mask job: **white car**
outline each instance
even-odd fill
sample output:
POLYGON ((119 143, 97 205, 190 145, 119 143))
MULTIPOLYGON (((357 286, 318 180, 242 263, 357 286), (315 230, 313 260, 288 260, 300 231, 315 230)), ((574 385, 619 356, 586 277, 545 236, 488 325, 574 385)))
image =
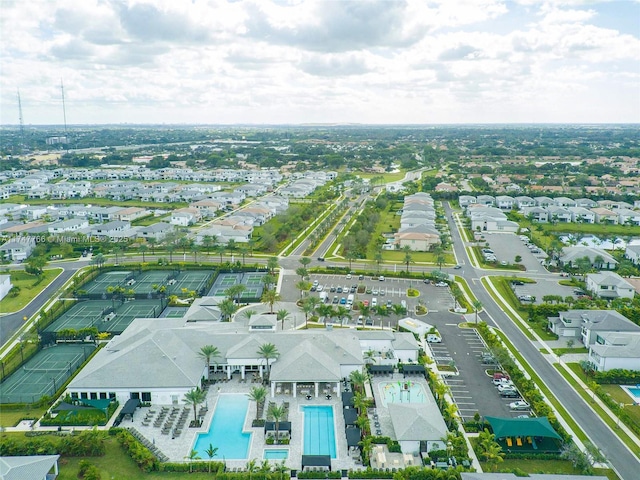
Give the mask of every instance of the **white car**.
POLYGON ((448 287, 448 283, 446 282, 441 281, 434 284, 436 285, 434 286, 439 287, 448 287))
POLYGON ((377 297, 373 297, 371 302, 371 306, 373 307, 377 307, 378 303, 378 301, 377 297))
POLYGON ((324 286, 323 285, 319 285, 316 287, 316 291, 319 292, 323 291, 324 290, 324 286))
POLYGON ((519 401, 511 402, 509 406, 511 410, 528 410, 531 406, 526 402, 522 400, 519 401))
POLYGON ((352 276, 350 273, 346 275, 346 279, 351 279, 352 277, 352 276))
POLYGON ((508 381, 497 386, 498 391, 501 392, 505 391, 506 390, 515 390, 515 387, 512 382, 508 381))

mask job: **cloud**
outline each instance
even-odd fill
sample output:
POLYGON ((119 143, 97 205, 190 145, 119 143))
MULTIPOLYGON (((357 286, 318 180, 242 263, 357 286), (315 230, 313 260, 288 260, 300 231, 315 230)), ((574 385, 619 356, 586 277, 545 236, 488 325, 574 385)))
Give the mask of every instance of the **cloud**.
POLYGON ((349 54, 335 54, 333 55, 308 55, 298 63, 299 68, 305 72, 311 75, 329 77, 359 75, 372 71, 366 61, 361 55, 349 54))

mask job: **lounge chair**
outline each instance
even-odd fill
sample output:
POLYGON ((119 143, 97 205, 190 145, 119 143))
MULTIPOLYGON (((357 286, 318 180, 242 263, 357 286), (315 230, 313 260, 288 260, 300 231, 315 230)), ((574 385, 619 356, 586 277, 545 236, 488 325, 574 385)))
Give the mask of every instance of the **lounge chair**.
POLYGON ((507 437, 506 439, 506 443, 508 447, 512 447, 513 445, 513 443, 511 437, 507 437))
POLYGON ((516 437, 516 442, 517 446, 523 446, 523 445, 521 437, 516 437))

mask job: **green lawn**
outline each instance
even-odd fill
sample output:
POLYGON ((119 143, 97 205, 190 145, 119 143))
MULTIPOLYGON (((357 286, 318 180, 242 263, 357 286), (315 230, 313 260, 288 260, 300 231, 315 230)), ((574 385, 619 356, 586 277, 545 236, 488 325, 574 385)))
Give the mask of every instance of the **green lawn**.
POLYGON ((5 313, 10 313, 18 311, 22 309, 50 284, 63 270, 60 268, 44 269, 42 281, 36 285, 37 278, 33 275, 27 273, 23 271, 10 271, 11 283, 20 288, 20 293, 16 298, 9 295, 0 302, 0 312, 5 313))
POLYGON ((38 419, 46 412, 46 408, 37 408, 11 409, 4 409, 0 404, 0 426, 5 427, 15 427, 21 419, 38 419))
POLYGON ((381 174, 375 173, 357 173, 357 177, 358 176, 364 179, 376 177, 383 177, 385 183, 395 182, 401 180, 405 177, 406 171, 402 169, 400 172, 394 173, 385 173, 381 174))
MULTIPOLYGON (((605 423, 614 430, 619 437, 631 450, 636 456, 640 456, 640 449, 623 431, 616 429, 617 422, 609 417, 600 406, 593 401, 593 394, 583 389, 579 385, 566 371, 556 364, 554 365, 561 375, 571 384, 575 391, 585 399, 597 413, 605 423)), ((631 398, 617 385, 601 385, 602 390, 610 394, 615 401, 622 402, 629 402, 631 398)), ((571 371, 577 375, 585 384, 589 385, 590 381, 577 363, 569 363, 567 365, 571 371)), ((640 409, 636 408, 628 408, 624 410, 633 418, 637 425, 640 425, 640 409)))
MULTIPOLYGON (((508 472, 517 469, 529 473, 564 474, 578 474, 582 473, 578 469, 574 468, 570 461, 562 460, 544 460, 522 459, 506 459, 497 466, 497 471, 508 472)), ((484 472, 490 472, 494 471, 494 465, 484 462, 480 462, 484 472)))
POLYGON ((161 216, 149 215, 139 219, 131 222, 132 226, 148 226, 156 223, 161 222, 169 218, 171 215, 170 213, 161 216))

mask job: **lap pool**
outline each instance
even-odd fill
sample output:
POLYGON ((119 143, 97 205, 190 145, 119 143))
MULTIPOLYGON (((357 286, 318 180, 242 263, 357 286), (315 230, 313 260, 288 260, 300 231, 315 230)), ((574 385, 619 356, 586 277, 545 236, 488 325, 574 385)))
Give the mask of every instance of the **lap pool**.
POLYGON ((335 426, 333 408, 332 406, 303 406, 304 419, 303 442, 303 455, 328 455, 332 458, 336 458, 335 426))
POLYGON ((238 394, 221 394, 218 400, 208 432, 197 434, 193 449, 197 451, 201 458, 207 458, 206 451, 211 443, 214 448, 218 447, 217 459, 248 459, 248 451, 252 433, 245 433, 243 429, 249 405, 248 395, 238 394))

